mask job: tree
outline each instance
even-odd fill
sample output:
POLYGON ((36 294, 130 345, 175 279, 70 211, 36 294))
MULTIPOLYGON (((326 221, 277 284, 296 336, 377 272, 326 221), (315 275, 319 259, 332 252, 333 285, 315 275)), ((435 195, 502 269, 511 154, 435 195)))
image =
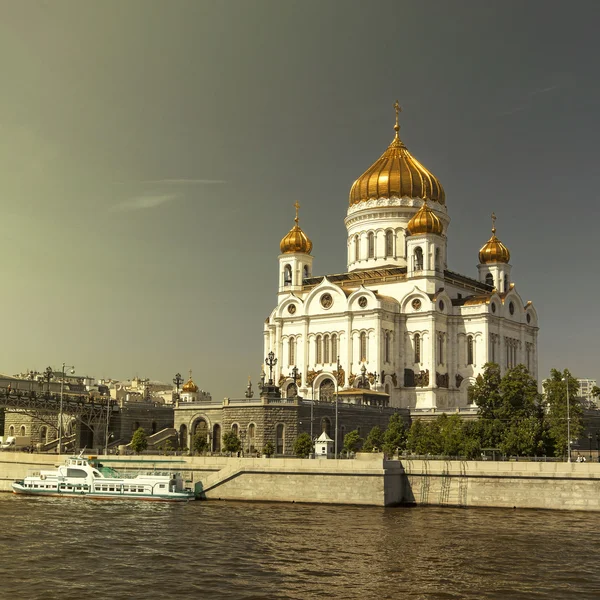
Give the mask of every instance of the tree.
POLYGON ((147 449, 148 445, 147 435, 143 428, 138 428, 134 433, 130 444, 133 451, 137 454, 139 454, 147 449))
POLYGON ((269 458, 275 453, 275 449, 273 444, 269 441, 264 446, 262 451, 264 455, 268 458, 269 458))
POLYGON ((545 394, 546 414, 545 418, 548 430, 548 435, 552 443, 555 456, 563 456, 567 451, 567 431, 568 427, 567 414, 567 381, 568 383, 568 395, 570 431, 570 437, 571 441, 579 438, 583 430, 583 410, 581 401, 576 395, 579 390, 578 380, 573 377, 567 369, 563 371, 552 369, 549 378, 545 380, 543 385, 545 394))
POLYGON ((173 450, 173 445, 170 439, 167 439, 164 444, 164 447, 163 447, 166 452, 169 452, 173 450))
POLYGON ((383 436, 383 450, 388 456, 392 456, 396 453, 404 449, 406 445, 406 441, 407 437, 405 424, 400 414, 395 412, 390 418, 387 428, 383 436))
POLYGON ((200 454, 206 452, 209 447, 208 441, 207 441, 205 433, 199 432, 194 436, 193 441, 193 447, 194 451, 200 454))
POLYGON ((407 448, 414 453, 423 455, 427 454, 436 455, 442 454, 443 445, 440 430, 440 425, 439 420, 432 421, 426 424, 417 418, 412 424, 408 433, 407 444, 407 448))
POLYGON ((383 432, 379 426, 374 426, 370 431, 366 438, 362 448, 363 452, 378 452, 382 450, 383 442, 383 432))
POLYGON ((307 458, 313 451, 313 444, 310 435, 307 433, 302 433, 296 438, 294 445, 294 452, 297 457, 302 458, 307 458))
POLYGON ((241 442, 236 433, 232 431, 227 431, 229 432, 224 433, 222 438, 223 446, 225 452, 236 453, 241 450, 241 442))
POLYGON ((344 437, 343 445, 343 449, 348 453, 354 452, 358 451, 361 447, 363 443, 363 439, 359 436, 358 430, 354 430, 347 433, 344 437))

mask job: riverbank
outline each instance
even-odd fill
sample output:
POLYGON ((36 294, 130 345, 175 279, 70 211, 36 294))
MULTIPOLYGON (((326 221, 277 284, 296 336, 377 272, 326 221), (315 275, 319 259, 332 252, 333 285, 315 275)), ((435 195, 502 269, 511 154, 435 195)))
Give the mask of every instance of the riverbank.
MULTIPOLYGON (((132 472, 143 470, 169 470, 181 472, 201 499, 292 502, 389 506, 402 504, 417 505, 600 511, 600 463, 459 461, 429 460, 385 460, 381 454, 358 454, 354 460, 316 460, 285 458, 248 458, 168 456, 116 456, 98 457, 101 461, 119 471, 132 472)), ((11 491, 11 482, 41 468, 47 469, 62 463, 65 456, 6 452, 0 454, 0 491, 11 491)))

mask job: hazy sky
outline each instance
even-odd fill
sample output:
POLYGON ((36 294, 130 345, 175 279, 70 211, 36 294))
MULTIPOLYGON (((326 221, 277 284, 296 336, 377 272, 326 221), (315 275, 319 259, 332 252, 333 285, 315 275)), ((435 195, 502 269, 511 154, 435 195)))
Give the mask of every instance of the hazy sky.
POLYGON ((52 1, 0 0, 0 175, 3 338, 0 373, 74 364, 78 373, 125 379, 136 375, 165 380, 193 368, 195 382, 218 398, 243 394, 248 374, 256 381, 263 358, 262 326, 276 302, 279 242, 293 224, 295 200, 301 203, 301 224, 314 243, 315 275, 346 271, 345 217, 351 183, 379 157, 393 137, 393 101, 400 99, 402 136, 409 149, 445 185, 450 221, 448 268, 476 278, 477 252, 490 235, 490 213, 495 210, 499 237, 511 250, 514 280, 523 298, 535 302, 540 318, 540 377, 552 367, 569 367, 576 376, 600 378, 598 240, 600 223, 598 150, 600 91, 598 76, 600 2, 594 1, 313 1, 95 0, 52 1))

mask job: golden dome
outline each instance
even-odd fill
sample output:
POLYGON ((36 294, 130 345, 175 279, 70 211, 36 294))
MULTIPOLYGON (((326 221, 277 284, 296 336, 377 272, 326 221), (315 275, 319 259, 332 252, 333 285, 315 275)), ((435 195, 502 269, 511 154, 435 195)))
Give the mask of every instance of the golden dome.
POLYGON ((479 260, 481 264, 496 263, 509 263, 510 259, 510 253, 508 249, 495 235, 496 231, 495 224, 496 217, 494 213, 492 213, 492 220, 493 224, 491 237, 485 245, 479 250, 479 260))
POLYGON ((299 253, 310 254, 313 246, 311 241, 298 225, 299 219, 298 214, 299 205, 297 201, 294 205, 296 209, 295 225, 281 241, 280 244, 280 249, 282 254, 293 253, 299 253))
POLYGON ((431 234, 442 235, 443 231, 443 226, 442 222, 439 218, 427 205, 426 201, 424 201, 419 211, 412 217, 407 226, 408 231, 411 235, 426 234, 431 234))
POLYGON ((196 385, 192 379, 192 372, 190 369, 190 376, 188 382, 184 384, 182 388, 182 392, 195 393, 197 393, 199 390, 198 386, 196 385))
POLYGON ((426 199, 445 205, 445 192, 439 180, 413 157, 399 137, 398 113, 401 110, 397 100, 395 104, 396 114, 395 135, 394 139, 387 149, 377 161, 354 182, 350 191, 349 204, 353 205, 371 199, 398 197, 404 197, 426 199))

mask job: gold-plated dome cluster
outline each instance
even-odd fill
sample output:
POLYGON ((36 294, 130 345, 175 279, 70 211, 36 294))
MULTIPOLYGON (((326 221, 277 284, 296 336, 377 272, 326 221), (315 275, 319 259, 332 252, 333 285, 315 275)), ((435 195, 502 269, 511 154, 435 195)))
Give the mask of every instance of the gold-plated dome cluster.
POLYGON ((299 226, 298 210, 299 206, 297 201, 294 205, 296 209, 295 225, 281 241, 280 248, 282 254, 295 253, 299 253, 310 254, 313 246, 312 242, 306 235, 299 226))
POLYGON ((182 390, 184 392, 193 393, 197 393, 199 390, 198 386, 196 385, 192 379, 192 372, 190 369, 190 373, 189 380, 183 385, 182 390))
POLYGON ((377 161, 354 182, 350 191, 349 204, 352 205, 372 199, 397 197, 401 198, 405 197, 430 200, 445 205, 445 192, 439 180, 413 157, 399 137, 398 114, 401 110, 397 100, 394 106, 396 112, 395 137, 387 149, 377 161))
POLYGON ((411 235, 426 234, 431 234, 442 235, 443 231, 443 223, 439 218, 427 205, 425 200, 418 212, 412 217, 407 226, 408 231, 411 235))
POLYGON ((492 213, 492 236, 480 250, 479 253, 479 260, 481 264, 496 263, 509 263, 510 259, 510 253, 508 249, 496 236, 496 230, 495 223, 496 217, 494 213, 492 213))

